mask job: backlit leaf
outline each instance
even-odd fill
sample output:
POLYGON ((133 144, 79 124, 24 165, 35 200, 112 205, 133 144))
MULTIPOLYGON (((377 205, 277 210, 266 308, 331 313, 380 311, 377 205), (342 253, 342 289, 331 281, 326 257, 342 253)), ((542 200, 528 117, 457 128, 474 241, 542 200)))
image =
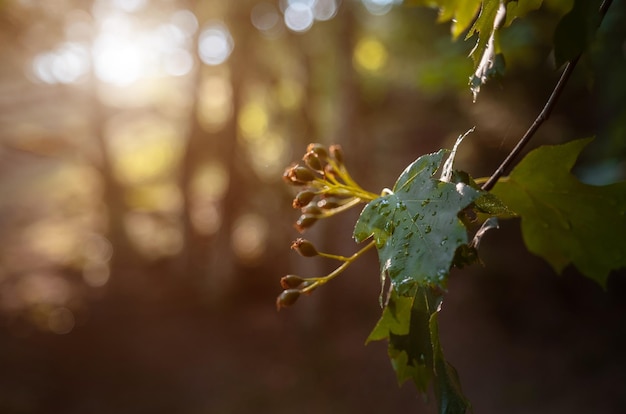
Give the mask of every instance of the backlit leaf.
POLYGON ((502 0, 484 0, 479 16, 469 31, 466 38, 469 38, 475 34, 478 34, 478 40, 470 55, 474 61, 475 67, 475 72, 470 78, 470 86, 475 101, 480 90, 481 85, 485 83, 487 79, 504 71, 504 61, 502 56, 499 52, 499 46, 497 40, 497 31, 503 23, 506 13, 506 8, 502 0))
POLYGON ((418 285, 437 285, 444 286, 456 249, 461 245, 467 243, 467 230, 457 215, 460 211, 471 203, 479 196, 480 192, 463 183, 443 182, 433 177, 442 162, 444 155, 449 152, 441 149, 439 152, 425 155, 420 157, 405 169, 398 179, 391 193, 380 197, 370 202, 361 213, 354 230, 354 237, 358 243, 370 237, 374 238, 380 259, 382 276, 389 275, 393 286, 400 295, 410 295, 418 285))
POLYGON ((543 146, 529 153, 514 169, 508 179, 499 182, 492 191, 520 216, 523 238, 528 249, 547 260, 556 272, 560 273, 567 264, 572 263, 585 275, 604 285, 610 270, 626 267, 626 244, 623 239, 626 226, 626 182, 603 186, 593 186, 580 182, 570 171, 582 149, 591 141, 585 139, 554 146, 543 146))
POLYGON ((508 26, 512 23, 514 19, 523 17, 531 11, 536 10, 540 8, 544 0, 518 0, 516 1, 511 1, 507 2, 506 7, 506 20, 504 26, 508 26))
POLYGON ((449 0, 442 3, 438 18, 439 22, 444 22, 450 20, 453 22, 451 28, 452 35, 455 39, 468 29, 473 22, 481 6, 481 0, 449 0))

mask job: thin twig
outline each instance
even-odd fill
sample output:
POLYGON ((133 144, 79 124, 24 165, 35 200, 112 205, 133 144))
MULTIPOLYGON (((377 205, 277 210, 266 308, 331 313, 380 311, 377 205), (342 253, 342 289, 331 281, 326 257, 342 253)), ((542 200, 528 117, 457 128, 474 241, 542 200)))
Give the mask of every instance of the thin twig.
MULTIPOLYGON (((523 149, 525 145, 529 142, 539 128, 549 117, 553 109, 582 54, 582 52, 567 63, 556 85, 544 107, 533 123, 506 158, 481 188, 485 191, 491 190, 498 180, 511 165, 514 160, 523 149)), ((613 0, 605 0, 601 5, 599 10, 601 23, 613 0)))

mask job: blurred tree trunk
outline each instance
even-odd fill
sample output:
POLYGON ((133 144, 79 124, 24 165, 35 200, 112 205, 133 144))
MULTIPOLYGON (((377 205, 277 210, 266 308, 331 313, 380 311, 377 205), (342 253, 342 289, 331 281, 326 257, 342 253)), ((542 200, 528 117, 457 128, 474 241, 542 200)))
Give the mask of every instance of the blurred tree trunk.
POLYGON ((182 276, 178 279, 189 281, 197 280, 203 274, 204 255, 206 255, 207 243, 210 236, 202 236, 195 228, 192 221, 192 182, 194 174, 206 155, 207 149, 203 147, 203 142, 209 141, 209 136, 201 127, 198 113, 203 70, 202 63, 197 55, 198 33, 194 37, 193 48, 194 64, 195 70, 191 84, 192 101, 188 116, 188 129, 185 149, 181 161, 178 183, 182 198, 181 220, 182 224, 183 244, 179 258, 179 263, 176 270, 182 276))
POLYGON ((352 57, 356 43, 357 23, 353 6, 344 5, 340 10, 336 18, 337 29, 336 42, 338 89, 337 93, 338 109, 337 123, 333 135, 333 142, 342 144, 349 155, 349 159, 355 161, 348 166, 355 177, 361 177, 361 181, 367 178, 365 176, 367 163, 363 162, 369 150, 369 144, 371 140, 362 138, 362 130, 359 124, 359 114, 361 110, 361 96, 359 82, 359 76, 354 67, 352 57))
POLYGON ((89 95, 91 103, 91 122, 95 139, 99 153, 98 159, 93 162, 100 173, 103 189, 103 201, 105 208, 106 219, 108 223, 106 236, 113 247, 113 255, 110 262, 110 270, 111 278, 108 284, 112 290, 124 291, 128 285, 128 281, 123 279, 128 269, 137 258, 136 253, 128 237, 124 220, 127 212, 127 207, 124 199, 125 195, 125 189, 115 176, 111 154, 106 141, 105 130, 107 119, 107 109, 101 101, 98 95, 98 82, 92 70, 90 82, 91 89, 89 95))

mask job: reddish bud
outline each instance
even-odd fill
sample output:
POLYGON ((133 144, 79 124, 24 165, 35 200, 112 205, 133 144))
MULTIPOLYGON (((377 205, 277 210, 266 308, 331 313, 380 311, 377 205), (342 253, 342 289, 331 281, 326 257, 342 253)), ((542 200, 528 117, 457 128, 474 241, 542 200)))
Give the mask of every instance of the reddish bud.
POLYGON ((325 177, 337 177, 337 174, 334 168, 329 164, 327 164, 326 166, 325 164, 324 170, 323 172, 325 177))
POLYGON ((313 257, 318 255, 317 251, 313 244, 309 241, 301 238, 296 239, 291 245, 291 249, 296 250, 301 256, 306 257, 313 257))
POLYGON ((320 160, 324 160, 328 157, 328 153, 326 149, 322 144, 316 143, 312 143, 307 146, 306 153, 312 152, 318 156, 320 160))
POLYGON ((343 164, 344 162, 344 158, 343 151, 341 146, 337 144, 333 145, 331 145, 329 149, 331 157, 333 157, 339 164, 343 164))
POLYGON ((278 296, 276 302, 277 310, 280 310, 281 308, 290 306, 294 304, 301 295, 301 291, 296 289, 286 289, 278 296))
POLYGON ((326 197, 317 202, 317 206, 322 209, 331 209, 339 207, 341 205, 340 200, 339 198, 335 197, 326 197))
POLYGON ((308 152, 304 155, 303 160, 307 166, 314 170, 319 171, 323 171, 323 165, 319 157, 315 153, 311 151, 312 152, 308 152))
POLYGON ((304 214, 299 217, 295 224, 295 228, 301 233, 305 231, 306 229, 311 227, 317 221, 317 217, 313 215, 308 214, 304 214))
POLYGON ((283 276, 280 280, 280 284, 283 289, 294 289, 300 287, 300 285, 306 280, 296 275, 285 275, 287 276, 283 276))
POLYGON ((299 192, 294 199, 292 203, 293 208, 298 209, 300 209, 304 207, 312 201, 316 194, 313 192, 308 190, 304 190, 304 191, 299 192))
POLYGON ((318 207, 316 203, 310 203, 301 209, 302 213, 307 215, 316 216, 316 217, 322 215, 322 210, 318 207))
POLYGON ((288 167, 283 174, 283 179, 289 184, 298 186, 305 185, 315 179, 313 172, 309 169, 305 167, 298 165, 293 165, 288 167))

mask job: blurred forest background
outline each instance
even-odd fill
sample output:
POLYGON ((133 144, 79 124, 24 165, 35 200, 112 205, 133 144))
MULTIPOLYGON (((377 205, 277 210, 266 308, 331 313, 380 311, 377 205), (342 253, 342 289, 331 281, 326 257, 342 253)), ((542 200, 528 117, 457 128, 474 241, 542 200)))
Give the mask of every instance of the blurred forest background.
MULTIPOLYGON (((434 403, 421 399, 410 384, 398 387, 383 343, 363 344, 380 315, 378 261, 373 252, 339 279, 277 314, 274 302, 282 275, 322 276, 335 265, 322 259, 302 259, 289 249, 298 212, 291 208, 292 191, 280 179, 285 166, 300 158, 308 142, 343 145, 349 170, 361 185, 374 193, 391 186, 404 167, 421 154, 452 146, 457 136, 475 125, 477 130, 461 145, 457 166, 477 177, 490 175, 541 109, 557 78, 550 49, 562 2, 545 1, 542 9, 502 31, 507 75, 486 85, 474 105, 467 83, 473 65, 467 57, 473 43, 450 39, 450 24, 438 24, 435 9, 405 7, 392 0, 92 0, 0 0, 0 413, 328 413, 435 412, 434 403)), ((516 220, 487 235, 481 246, 483 265, 453 272, 440 324, 443 345, 478 413, 626 413, 626 285, 623 270, 611 276, 606 291, 569 268, 562 277, 525 251, 516 220)), ((626 132, 626 6, 615 1, 590 52, 585 55, 550 121, 537 133, 534 146, 596 135, 575 172, 588 183, 604 184, 625 178, 626 132)), ((357 249, 350 237, 358 210, 316 226, 306 235, 320 250, 349 255, 357 249)))

